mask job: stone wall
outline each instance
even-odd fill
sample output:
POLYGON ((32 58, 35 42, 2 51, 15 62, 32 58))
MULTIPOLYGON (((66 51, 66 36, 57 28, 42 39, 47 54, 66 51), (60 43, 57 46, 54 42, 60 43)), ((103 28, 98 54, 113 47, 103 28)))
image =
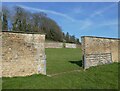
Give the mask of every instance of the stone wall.
POLYGON ((90 36, 83 36, 82 39, 82 46, 83 58, 84 62, 83 60, 84 68, 86 69, 90 67, 91 66, 95 66, 97 65, 109 63, 116 62, 120 61, 118 57, 119 57, 118 54, 119 51, 120 53, 120 50, 118 50, 118 46, 119 48, 118 44, 120 41, 119 39, 111 38, 96 37, 90 36))
POLYGON ((24 76, 29 75, 42 73, 40 74, 46 74, 46 60, 44 47, 45 35, 35 34, 29 34, 19 33, 3 32, 2 35, 2 76, 7 77, 20 76, 24 76))
POLYGON ((59 43, 55 42, 57 43, 45 43, 45 48, 63 48, 63 43, 59 43))
POLYGON ((47 42, 49 43, 45 43, 45 48, 81 48, 81 45, 69 43, 56 42, 47 42))
POLYGON ((65 48, 77 48, 77 45, 76 44, 66 43, 65 46, 65 48))

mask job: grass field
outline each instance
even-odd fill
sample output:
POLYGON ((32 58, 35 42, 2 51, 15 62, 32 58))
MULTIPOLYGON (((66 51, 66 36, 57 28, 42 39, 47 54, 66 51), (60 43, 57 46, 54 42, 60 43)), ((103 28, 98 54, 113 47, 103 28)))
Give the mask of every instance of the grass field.
POLYGON ((62 48, 64 49, 59 48, 61 49, 46 49, 47 61, 47 74, 53 74, 63 72, 74 70, 81 69, 82 67, 82 63, 81 59, 82 61, 81 56, 82 54, 81 49, 77 48, 79 49, 70 49, 62 48))
POLYGON ((47 74, 54 74, 63 72, 67 72, 69 73, 65 73, 50 77, 41 75, 34 75, 26 77, 21 77, 7 78, 3 78, 3 89, 93 89, 117 89, 118 87, 118 63, 109 64, 96 67, 92 67, 89 69, 85 71, 82 69, 81 64, 81 50, 79 49, 66 49, 62 48, 64 49, 46 49, 47 61, 47 74), (72 71, 73 70, 80 70, 79 72, 73 71, 75 72, 69 72, 72 71))

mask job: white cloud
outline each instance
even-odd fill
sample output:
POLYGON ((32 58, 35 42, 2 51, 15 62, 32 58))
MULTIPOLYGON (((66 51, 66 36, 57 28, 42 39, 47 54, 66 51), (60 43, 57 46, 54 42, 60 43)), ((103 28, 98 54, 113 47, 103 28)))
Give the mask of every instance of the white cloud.
POLYGON ((21 5, 18 5, 18 6, 23 8, 29 10, 40 12, 50 13, 56 15, 61 16, 73 22, 76 21, 76 20, 71 17, 68 16, 68 15, 61 13, 55 11, 42 9, 38 8, 33 8, 21 5))
POLYGON ((103 13, 108 12, 106 11, 110 9, 114 6, 118 4, 115 3, 111 5, 104 8, 100 10, 95 12, 92 14, 87 18, 86 18, 82 24, 82 27, 79 29, 82 30, 87 29, 93 27, 99 27, 106 26, 115 25, 118 23, 111 21, 107 21, 100 24, 92 20, 92 18, 94 18, 99 15, 99 16, 103 16, 103 13))
POLYGON ((111 8, 116 5, 118 4, 115 4, 117 3, 113 4, 102 9, 97 11, 92 14, 91 14, 89 18, 93 18, 98 15, 102 15, 103 13, 111 8))
POLYGON ((88 28, 94 24, 92 23, 94 22, 90 21, 86 20, 88 21, 84 21, 81 23, 82 27, 81 25, 80 30, 84 30, 88 28))
POLYGON ((117 27, 118 25, 118 21, 116 20, 109 20, 111 21, 106 21, 99 23, 101 22, 98 23, 90 21, 88 21, 84 22, 82 28, 81 26, 80 30, 89 30, 90 28, 90 30, 94 28, 98 28, 107 27, 105 26, 112 27, 110 26, 114 27, 112 26, 117 27))
POLYGON ((103 22, 103 23, 98 25, 97 27, 101 27, 108 26, 114 26, 118 25, 118 21, 116 20, 110 20, 112 21, 103 22))

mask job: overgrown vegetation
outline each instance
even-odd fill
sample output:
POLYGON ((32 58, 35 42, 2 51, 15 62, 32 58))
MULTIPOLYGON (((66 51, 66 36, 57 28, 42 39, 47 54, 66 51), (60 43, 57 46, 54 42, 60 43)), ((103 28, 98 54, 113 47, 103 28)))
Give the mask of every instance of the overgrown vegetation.
POLYGON ((82 69, 80 64, 81 62, 81 50, 79 49, 66 49, 64 48, 60 49, 46 49, 47 59, 47 74, 53 74, 63 72, 67 72, 78 69, 81 71, 75 72, 66 73, 58 75, 51 77, 40 75, 34 75, 26 77, 21 77, 7 78, 3 78, 3 89, 118 89, 118 63, 108 64, 95 67, 92 67, 85 71, 82 69))
POLYGON ((46 39, 51 40, 63 42, 76 43, 80 43, 78 38, 74 38, 76 37, 73 35, 72 36, 68 33, 66 34, 62 32, 61 28, 54 20, 47 16, 48 15, 43 12, 40 12, 32 13, 28 11, 21 7, 17 6, 16 6, 11 10, 4 6, 3 5, 2 12, 3 10, 2 19, 2 30, 9 31, 7 30, 16 31, 33 32, 42 33, 46 34, 46 39))

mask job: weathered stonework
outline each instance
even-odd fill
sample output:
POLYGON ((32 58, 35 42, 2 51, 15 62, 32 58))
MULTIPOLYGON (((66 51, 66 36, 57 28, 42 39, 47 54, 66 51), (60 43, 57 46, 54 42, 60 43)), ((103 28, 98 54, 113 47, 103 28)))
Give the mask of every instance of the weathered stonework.
POLYGON ((45 35, 35 34, 31 34, 15 33, 7 32, 3 32, 2 37, 2 76, 7 77, 20 76, 24 76, 29 75, 42 73, 40 74, 46 74, 46 60, 44 47, 45 35))
POLYGON ((86 69, 92 66, 95 66, 108 63, 116 62, 120 61, 119 58, 118 53, 120 53, 120 50, 118 50, 119 45, 118 45, 120 41, 119 39, 111 38, 94 37, 92 37, 94 36, 83 36, 82 39, 82 46, 83 60, 84 68, 86 69))
POLYGON ((77 48, 77 44, 65 43, 65 48, 77 48))
POLYGON ((111 53, 103 53, 99 54, 87 54, 85 55, 85 59, 84 60, 86 61, 83 61, 87 63, 84 63, 84 67, 87 68, 92 67, 90 66, 95 66, 99 65, 112 63, 112 58, 111 53))
POLYGON ((81 48, 81 45, 69 43, 56 42, 47 42, 49 43, 45 43, 45 48, 81 48))
POLYGON ((63 48, 63 43, 56 43, 58 42, 52 43, 53 42, 49 43, 45 43, 45 48, 63 48))

